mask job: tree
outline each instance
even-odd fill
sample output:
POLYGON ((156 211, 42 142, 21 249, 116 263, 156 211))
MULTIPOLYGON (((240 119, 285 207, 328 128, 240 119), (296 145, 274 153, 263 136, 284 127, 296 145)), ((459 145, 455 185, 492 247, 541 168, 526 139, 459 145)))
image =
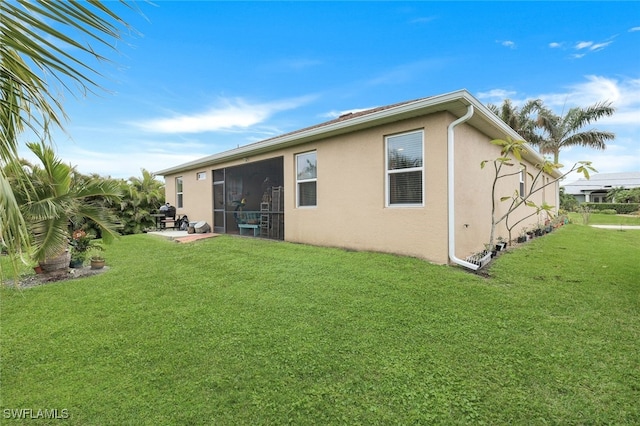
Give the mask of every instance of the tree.
MULTIPOLYGON (((57 158, 52 148, 43 144, 27 143, 28 147, 39 160, 41 164, 32 165, 23 160, 19 161, 25 173, 13 176, 8 173, 15 190, 14 194, 20 206, 23 217, 27 220, 28 227, 34 246, 33 258, 38 261, 58 255, 68 247, 72 224, 84 220, 89 220, 97 225, 101 231, 103 240, 109 243, 117 234, 115 226, 109 219, 108 212, 101 200, 117 201, 120 196, 120 191, 115 181, 103 180, 92 178, 74 179, 75 170, 57 158), (28 182, 18 182, 26 176, 28 182)), ((17 170, 14 166, 11 170, 17 170)))
POLYGON ((619 200, 624 197, 627 190, 624 187, 620 186, 621 187, 616 187, 611 189, 607 192, 606 199, 608 202, 613 203, 620 202, 619 200))
POLYGON ((609 202, 614 203, 640 203, 640 188, 627 189, 623 187, 617 187, 610 190, 607 194, 606 198, 609 202))
MULTIPOLYGON (((84 92, 99 87, 93 78, 100 74, 84 59, 93 58, 99 60, 106 60, 92 44, 96 43, 116 51, 115 42, 121 38, 120 28, 130 27, 104 3, 94 0, 83 2, 32 0, 16 0, 12 1, 0 1, 0 103, 0 243, 6 247, 12 256, 19 255, 30 243, 28 230, 12 188, 5 172, 19 164, 18 136, 29 128, 43 143, 49 140, 52 126, 63 127, 63 122, 66 118, 58 92, 53 90, 44 76, 58 82, 67 90, 73 92, 70 86, 75 84, 84 92), (80 33, 93 42, 86 43, 78 37, 80 33)), ((22 173, 22 168, 11 169, 13 176, 22 173)), ((121 4, 131 8, 131 4, 121 0, 121 4)))
POLYGON ((567 211, 575 211, 579 204, 576 198, 572 195, 565 192, 565 188, 561 187, 559 190, 559 194, 560 208, 567 211))
POLYGON ((551 216, 553 207, 545 203, 537 204, 532 200, 533 196, 539 193, 545 188, 556 183, 574 171, 583 174, 585 178, 589 180, 589 172, 595 170, 588 161, 581 161, 576 163, 567 171, 559 177, 543 184, 543 175, 550 175, 564 166, 545 160, 541 163, 534 166, 537 170, 536 174, 529 173, 528 187, 522 194, 519 188, 515 188, 512 194, 497 198, 496 189, 498 182, 503 179, 519 175, 522 170, 520 166, 516 167, 516 162, 518 166, 522 160, 522 156, 527 153, 525 140, 518 140, 514 141, 509 138, 505 140, 498 139, 490 141, 501 148, 500 156, 495 159, 482 161, 481 168, 485 167, 489 163, 493 165, 494 171, 491 194, 491 227, 489 241, 489 247, 495 246, 495 232, 498 225, 504 221, 509 235, 509 241, 512 241, 512 230, 519 224, 543 211, 551 216), (512 213, 522 206, 533 208, 531 213, 513 223, 509 223, 512 213), (506 212, 501 215, 497 214, 497 202, 509 202, 506 212))
POLYGON ((152 220, 150 214, 158 209, 164 202, 164 184, 156 179, 154 175, 145 169, 142 169, 142 178, 131 177, 126 181, 122 180, 120 184, 123 192, 123 197, 115 213, 121 218, 124 234, 130 234, 139 233, 147 229, 155 226, 155 221, 152 220))
POLYGON ((586 126, 604 117, 613 115, 615 111, 610 102, 600 102, 586 108, 577 107, 571 108, 565 116, 555 114, 547 108, 542 109, 539 114, 537 124, 543 131, 542 140, 538 143, 541 154, 553 154, 553 164, 558 164, 560 151, 566 147, 575 146, 580 146, 603 150, 607 147, 605 142, 615 138, 615 134, 611 132, 599 131, 597 129, 581 130, 586 126))
POLYGON ((514 105, 511 100, 505 99, 500 107, 492 104, 487 104, 488 108, 514 130, 524 139, 533 144, 538 144, 541 139, 540 135, 536 133, 537 121, 532 115, 539 112, 544 109, 542 101, 538 99, 533 100, 529 100, 520 108, 514 105))

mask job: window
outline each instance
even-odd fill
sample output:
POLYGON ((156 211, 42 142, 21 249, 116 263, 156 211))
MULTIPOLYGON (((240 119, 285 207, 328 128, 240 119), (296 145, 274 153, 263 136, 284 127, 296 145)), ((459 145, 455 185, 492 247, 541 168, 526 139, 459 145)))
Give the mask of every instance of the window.
POLYGON ((206 172, 198 172, 197 175, 197 180, 205 180, 206 178, 206 172))
POLYGON ((317 166, 316 151, 296 155, 296 175, 297 197, 297 203, 298 207, 308 207, 317 205, 317 166))
POLYGON ((526 195, 525 180, 526 172, 526 168, 523 164, 522 167, 519 173, 519 194, 522 198, 526 195))
POLYGON ((176 184, 176 202, 177 208, 182 208, 183 206, 183 182, 182 177, 177 177, 175 182, 176 184))
POLYGON ((421 206, 424 202, 423 131, 415 131, 407 133, 386 137, 386 206, 421 206))

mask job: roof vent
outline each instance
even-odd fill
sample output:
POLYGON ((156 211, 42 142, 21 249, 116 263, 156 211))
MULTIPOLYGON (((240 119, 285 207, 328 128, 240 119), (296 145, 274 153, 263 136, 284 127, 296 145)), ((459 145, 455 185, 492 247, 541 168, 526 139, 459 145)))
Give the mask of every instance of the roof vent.
POLYGON ((353 112, 348 112, 339 116, 339 119, 345 118, 349 116, 353 115, 353 112))

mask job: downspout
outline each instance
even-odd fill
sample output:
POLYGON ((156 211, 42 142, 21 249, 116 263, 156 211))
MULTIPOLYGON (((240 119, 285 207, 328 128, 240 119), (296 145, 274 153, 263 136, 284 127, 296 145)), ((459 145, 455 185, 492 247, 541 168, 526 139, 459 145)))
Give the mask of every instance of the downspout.
POLYGON ((468 105, 468 109, 466 114, 453 122, 448 127, 447 141, 448 145, 448 217, 448 243, 449 257, 451 261, 457 264, 473 270, 478 270, 480 266, 456 257, 455 252, 455 216, 454 167, 454 130, 456 126, 467 121, 473 116, 474 110, 473 105, 468 105))

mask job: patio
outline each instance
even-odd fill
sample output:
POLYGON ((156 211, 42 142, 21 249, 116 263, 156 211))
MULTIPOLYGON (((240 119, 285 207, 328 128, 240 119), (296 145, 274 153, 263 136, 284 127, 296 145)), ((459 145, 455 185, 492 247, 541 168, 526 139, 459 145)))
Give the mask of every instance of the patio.
POLYGON ((194 234, 190 234, 186 231, 174 230, 163 230, 159 231, 155 231, 147 232, 149 234, 156 235, 173 240, 179 243, 186 243, 202 239, 214 237, 218 236, 219 234, 209 232, 209 233, 194 234))

